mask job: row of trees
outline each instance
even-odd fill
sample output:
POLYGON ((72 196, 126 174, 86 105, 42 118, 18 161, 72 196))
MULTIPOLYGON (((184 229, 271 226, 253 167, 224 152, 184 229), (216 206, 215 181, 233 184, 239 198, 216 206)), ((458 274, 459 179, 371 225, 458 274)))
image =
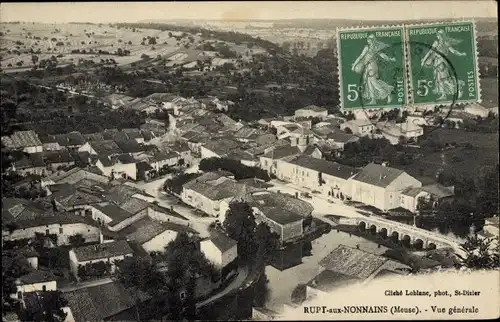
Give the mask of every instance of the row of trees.
POLYGON ((372 139, 365 136, 358 141, 353 143, 345 144, 344 151, 340 154, 336 154, 326 155, 327 160, 335 161, 342 164, 354 167, 362 167, 372 162, 380 163, 385 161, 394 166, 402 166, 410 164, 416 159, 418 153, 414 153, 400 145, 392 145, 387 139, 383 138, 372 139))

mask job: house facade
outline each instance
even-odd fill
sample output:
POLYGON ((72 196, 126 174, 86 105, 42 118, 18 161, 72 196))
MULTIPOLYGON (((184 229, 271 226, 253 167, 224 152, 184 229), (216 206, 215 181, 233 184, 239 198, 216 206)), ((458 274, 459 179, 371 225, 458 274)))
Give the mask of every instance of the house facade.
POLYGON ((210 262, 214 264, 217 268, 222 269, 237 259, 238 255, 237 242, 229 237, 222 233, 215 233, 208 239, 200 241, 200 248, 201 252, 205 255, 210 262))
POLYGON ((353 120, 345 122, 340 125, 340 128, 345 132, 347 132, 347 128, 354 134, 360 136, 368 136, 372 135, 373 131, 375 130, 375 126, 370 120, 366 119, 355 119, 357 120, 353 120))
POLYGON ((66 215, 62 216, 55 216, 40 218, 33 220, 16 221, 17 228, 9 232, 4 232, 3 239, 11 241, 30 238, 34 238, 37 233, 49 236, 53 235, 57 236, 57 246, 70 245, 69 238, 80 233, 86 242, 99 242, 102 238, 102 236, 100 228, 90 224, 83 222, 82 218, 72 215, 66 215))
POLYGON ((295 117, 306 117, 304 118, 313 117, 317 117, 321 119, 328 117, 328 113, 327 109, 319 107, 314 105, 311 105, 295 111, 295 117))
POLYGON ((39 271, 37 270, 22 276, 15 281, 16 289, 16 293, 9 295, 13 298, 22 299, 24 294, 25 293, 34 292, 57 291, 57 284, 56 277, 49 271, 39 271))
POLYGON ((401 205, 401 193, 406 189, 410 187, 417 188, 422 187, 422 183, 403 171, 382 165, 371 163, 365 167, 357 174, 353 177, 349 179, 351 191, 350 196, 352 200, 369 205, 384 211, 397 208, 401 205))
POLYGON ((76 277, 78 274, 78 267, 98 262, 105 262, 111 264, 111 273, 116 269, 116 261, 122 260, 126 257, 133 256, 133 251, 125 240, 120 240, 102 244, 84 246, 71 249, 69 252, 70 270, 76 277))
POLYGON ((103 175, 109 177, 113 174, 115 177, 130 178, 133 180, 137 180, 137 167, 135 162, 126 163, 122 163, 115 160, 105 159, 105 156, 104 159, 100 159, 96 162, 96 166, 102 171, 103 175))

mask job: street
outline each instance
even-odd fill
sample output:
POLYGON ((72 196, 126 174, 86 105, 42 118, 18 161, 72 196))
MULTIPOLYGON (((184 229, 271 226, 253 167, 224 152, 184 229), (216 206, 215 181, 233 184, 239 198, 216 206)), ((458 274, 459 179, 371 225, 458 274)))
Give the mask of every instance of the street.
POLYGON ((345 217, 356 218, 363 216, 356 211, 355 207, 346 206, 342 201, 331 198, 333 203, 328 202, 326 197, 314 194, 310 191, 304 188, 298 187, 292 184, 276 180, 271 180, 270 183, 274 186, 268 189, 274 191, 278 191, 290 194, 294 196, 297 191, 300 195, 301 192, 308 192, 312 198, 306 198, 300 197, 300 199, 310 203, 314 208, 312 215, 322 220, 328 221, 323 215, 331 214, 345 217))
POLYGON ((249 272, 248 266, 240 266, 242 267, 238 267, 238 274, 234 280, 226 287, 221 291, 209 298, 197 304, 197 308, 201 307, 218 299, 234 290, 238 289, 243 284, 247 277, 249 272))
POLYGON ((192 228, 199 232, 200 237, 202 238, 210 236, 208 229, 210 224, 215 220, 215 218, 209 217, 201 217, 194 214, 192 209, 185 205, 179 202, 178 198, 168 195, 164 195, 161 193, 164 182, 168 177, 148 182, 140 182, 134 183, 135 187, 141 190, 145 190, 149 194, 154 197, 155 201, 157 201, 160 206, 167 208, 173 207, 173 210, 188 219, 192 228))

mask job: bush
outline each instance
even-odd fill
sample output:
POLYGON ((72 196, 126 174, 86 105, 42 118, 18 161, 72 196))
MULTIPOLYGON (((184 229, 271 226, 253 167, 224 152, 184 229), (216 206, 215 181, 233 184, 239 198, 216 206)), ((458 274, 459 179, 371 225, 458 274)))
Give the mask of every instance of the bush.
POLYGON ((104 262, 100 261, 102 262, 98 262, 92 263, 93 264, 88 263, 85 265, 79 265, 78 270, 78 276, 83 279, 87 279, 97 277, 102 277, 107 276, 111 274, 111 263, 104 262))

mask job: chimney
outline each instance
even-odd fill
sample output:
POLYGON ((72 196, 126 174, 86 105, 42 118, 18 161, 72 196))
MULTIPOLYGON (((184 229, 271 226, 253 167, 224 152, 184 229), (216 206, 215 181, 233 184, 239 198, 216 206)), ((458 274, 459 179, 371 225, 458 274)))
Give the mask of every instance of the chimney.
POLYGON ((383 177, 382 174, 380 174, 379 179, 379 181, 381 181, 383 177))

